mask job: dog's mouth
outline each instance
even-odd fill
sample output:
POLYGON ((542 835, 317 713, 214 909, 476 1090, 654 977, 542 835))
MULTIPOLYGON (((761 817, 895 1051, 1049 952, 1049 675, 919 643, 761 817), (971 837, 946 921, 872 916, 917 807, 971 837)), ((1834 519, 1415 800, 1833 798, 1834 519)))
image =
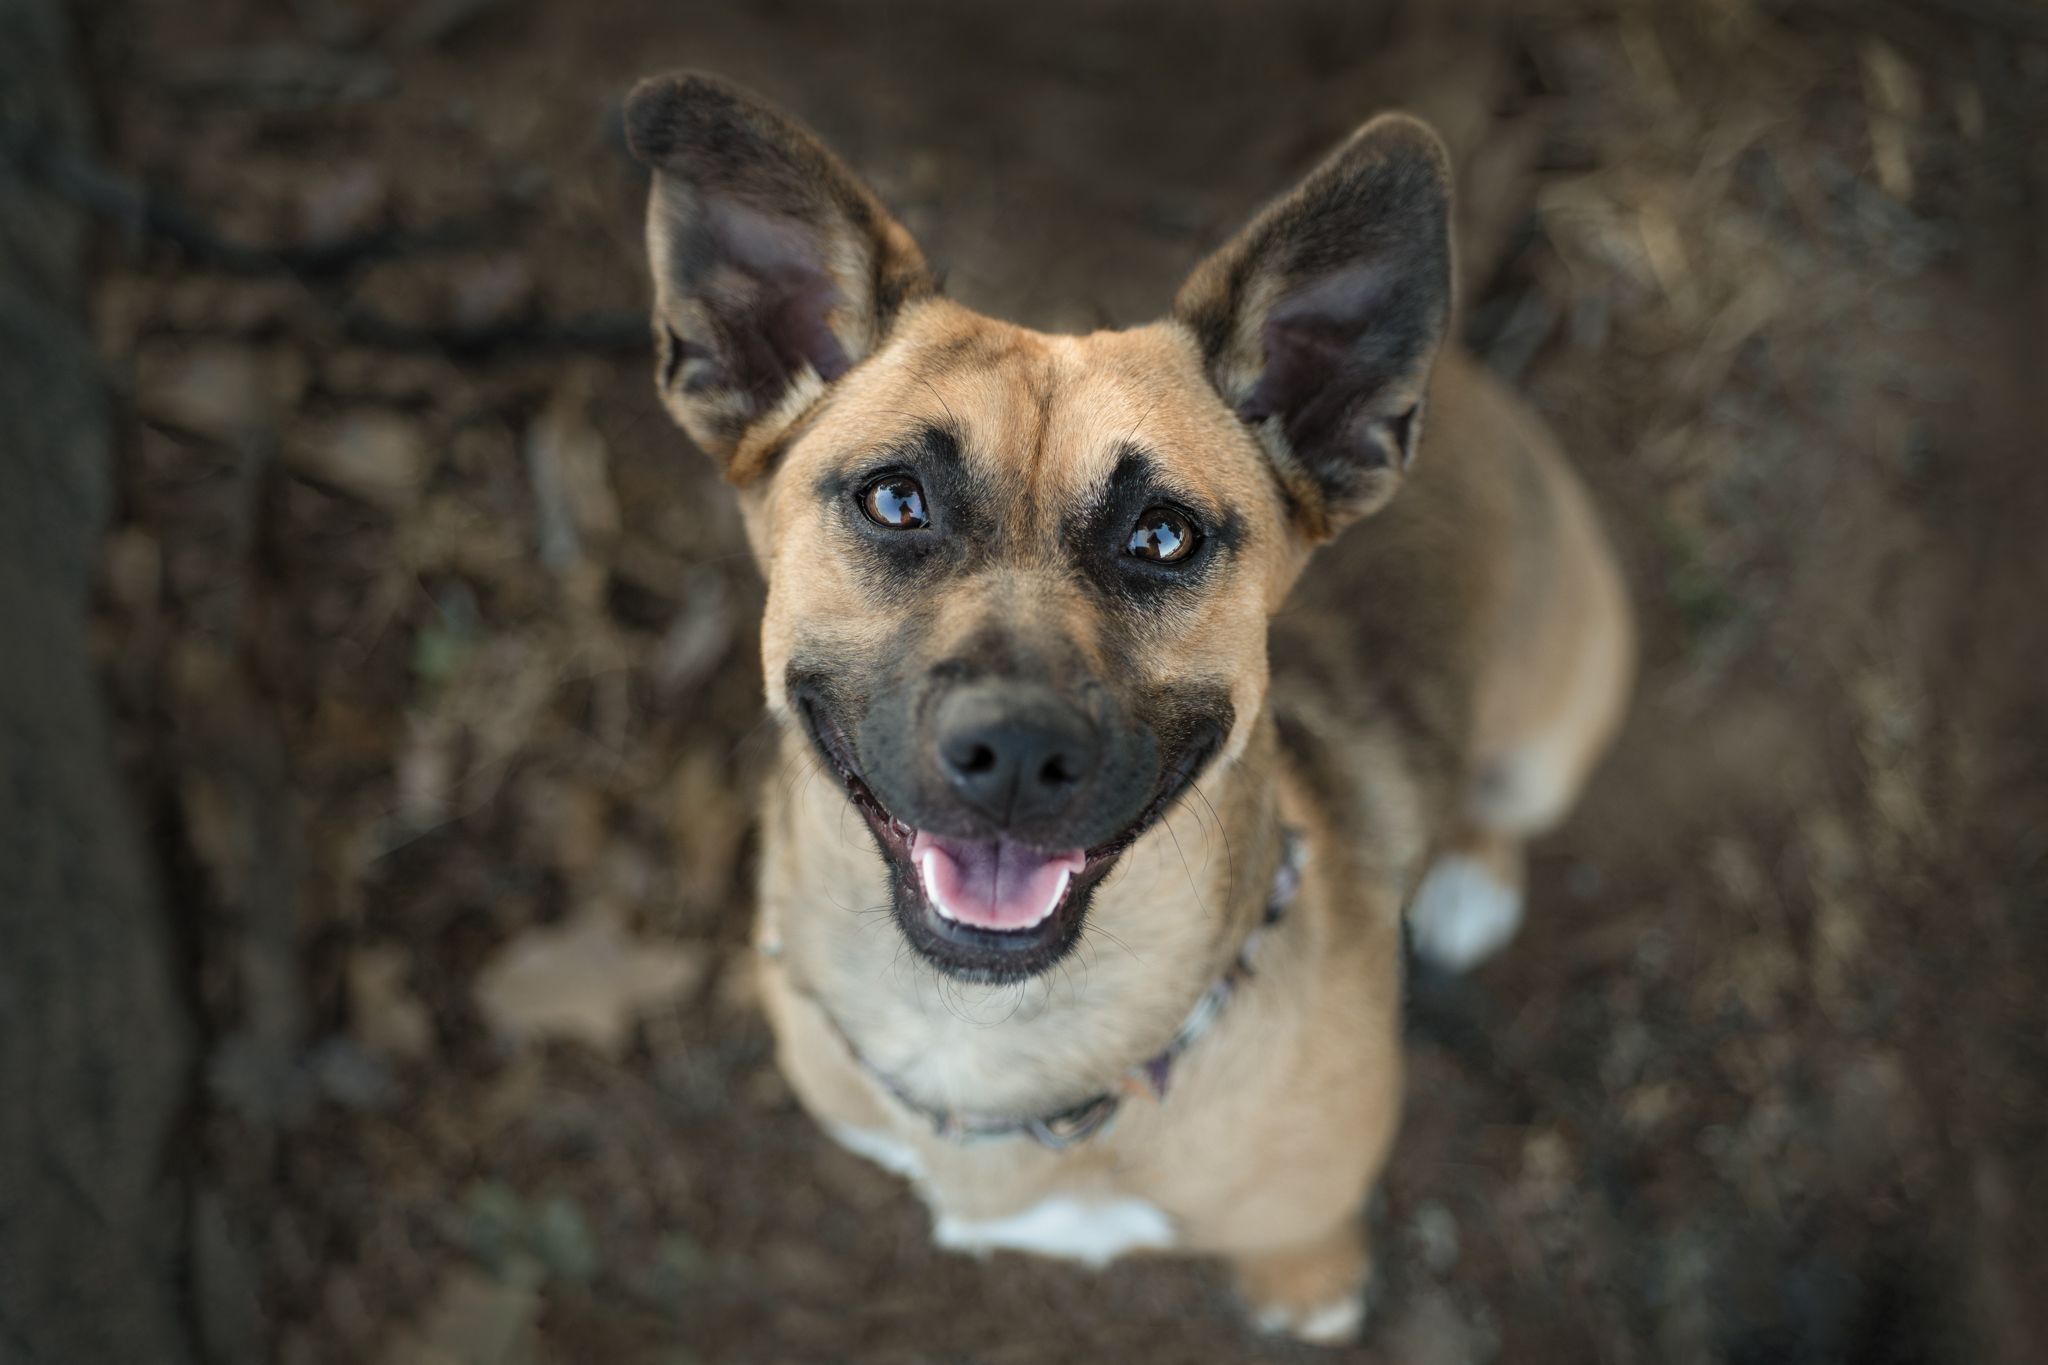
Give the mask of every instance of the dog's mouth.
POLYGON ((1074 849, 1045 852, 1004 840, 970 841, 945 838, 919 829, 912 834, 909 853, 923 895, 940 917, 960 925, 996 933, 1027 932, 1050 919, 1066 899, 1076 874, 1085 870, 1089 858, 1086 850, 1074 849))
POLYGON ((951 975, 970 981, 1010 981, 1052 968, 1077 942, 1090 896, 1122 854, 1158 820, 1200 772, 1221 742, 1218 732, 1199 735, 1166 770, 1139 817, 1108 839, 1090 847, 1045 849, 1003 838, 965 839, 914 827, 889 812, 863 778, 846 735, 810 698, 794 698, 808 734, 867 823, 891 873, 896 920, 914 949, 951 975))

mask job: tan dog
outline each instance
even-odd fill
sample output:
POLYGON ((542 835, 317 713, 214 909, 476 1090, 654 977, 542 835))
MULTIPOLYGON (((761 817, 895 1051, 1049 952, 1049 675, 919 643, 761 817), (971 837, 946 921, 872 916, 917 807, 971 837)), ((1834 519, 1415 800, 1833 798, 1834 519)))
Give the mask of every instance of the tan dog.
POLYGON ((1463 966, 1506 940, 1520 917, 1522 840, 1558 820, 1619 720, 1631 668, 1631 625, 1618 573, 1581 489, 1533 417, 1445 341, 1452 290, 1446 154, 1426 126, 1398 114, 1374 119, 1190 277, 1164 322, 1083 337, 1047 336, 977 315, 945 299, 915 244, 859 181, 797 124, 728 84, 687 75, 644 81, 627 106, 631 147, 654 172, 648 223, 661 397, 734 484, 769 591, 762 638, 769 707, 815 780, 772 783, 765 802, 759 946, 783 1066, 804 1102, 840 1141, 913 1179, 948 1247, 1023 1249, 1099 1262, 1142 1248, 1226 1256, 1261 1324, 1322 1342, 1356 1334, 1369 1270, 1362 1211, 1399 1119, 1402 915, 1425 956, 1463 966))

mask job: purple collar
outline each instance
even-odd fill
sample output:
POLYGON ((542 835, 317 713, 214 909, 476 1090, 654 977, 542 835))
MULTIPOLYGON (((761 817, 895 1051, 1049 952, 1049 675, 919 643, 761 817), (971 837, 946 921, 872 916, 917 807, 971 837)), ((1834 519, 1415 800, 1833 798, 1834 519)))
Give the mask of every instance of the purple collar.
POLYGON ((1057 1150, 1078 1144, 1107 1129, 1126 1097, 1142 1092, 1163 1101, 1175 1063, 1211 1027, 1237 989, 1254 974, 1253 961, 1262 935, 1285 916, 1298 892, 1306 856, 1305 844, 1294 830, 1283 828, 1281 856, 1261 923, 1250 932, 1225 972, 1210 985, 1164 1048, 1126 1073, 1119 1085, 1052 1114, 1023 1118, 940 1109, 923 1103, 863 1055, 823 1003, 804 990, 857 1064, 901 1105, 929 1122, 937 1136, 958 1142, 1027 1136, 1043 1147, 1057 1150))

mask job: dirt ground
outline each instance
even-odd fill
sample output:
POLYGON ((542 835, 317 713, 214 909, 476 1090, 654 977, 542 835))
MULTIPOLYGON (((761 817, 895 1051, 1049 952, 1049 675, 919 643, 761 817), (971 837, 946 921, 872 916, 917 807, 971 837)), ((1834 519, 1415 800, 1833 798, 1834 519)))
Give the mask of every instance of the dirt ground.
POLYGON ((108 156, 54 169, 105 221, 95 325, 128 403, 95 640, 180 923, 208 1052, 190 1134, 193 1314, 217 1360, 326 1363, 1339 1359, 1251 1335, 1211 1266, 1150 1261, 1094 1274, 1004 1255, 982 1263, 936 1252, 908 1189, 823 1140, 777 1077, 748 983, 749 784, 764 777, 753 625, 761 590, 712 469, 661 416, 649 385, 638 180, 619 137, 618 100, 636 76, 685 64, 723 71, 796 108, 874 180, 970 304, 1056 330, 1116 326, 1156 315, 1191 262, 1367 113, 1404 104, 1436 120, 1458 156, 1465 334, 1562 433, 1621 545, 1647 635, 1640 693, 1623 741, 1568 827, 1538 850, 1531 921, 1511 952, 1465 981, 1413 981, 1407 1122, 1375 1216, 1383 1283, 1363 1361, 1959 1364, 2048 1358, 2048 855, 2047 375, 2048 11, 2020 0, 1927 3, 1153 4, 560 3, 528 0, 96 0, 83 11, 108 156))

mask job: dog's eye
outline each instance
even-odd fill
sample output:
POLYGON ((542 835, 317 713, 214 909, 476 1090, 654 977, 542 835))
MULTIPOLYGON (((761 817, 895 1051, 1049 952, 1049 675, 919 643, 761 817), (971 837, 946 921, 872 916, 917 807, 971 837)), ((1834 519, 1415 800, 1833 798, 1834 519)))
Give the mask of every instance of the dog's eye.
POLYGON ((877 524, 892 529, 910 530, 923 528, 929 525, 923 490, 915 480, 901 475, 888 475, 875 480, 868 485, 862 494, 862 507, 868 518, 877 524))
POLYGON ((1172 563, 1184 559, 1192 553, 1198 542, 1198 531, 1185 514, 1171 507, 1161 505, 1149 508, 1140 515, 1130 534, 1127 546, 1128 552, 1137 558, 1156 563, 1172 563))

